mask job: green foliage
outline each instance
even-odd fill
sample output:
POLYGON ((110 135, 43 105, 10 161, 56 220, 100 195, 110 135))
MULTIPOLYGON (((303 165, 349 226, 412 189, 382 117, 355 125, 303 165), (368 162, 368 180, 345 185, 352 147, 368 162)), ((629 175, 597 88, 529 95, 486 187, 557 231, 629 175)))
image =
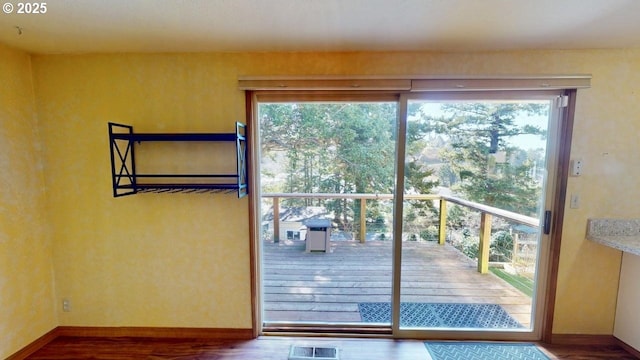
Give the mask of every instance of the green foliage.
MULTIPOLYGON (((530 125, 519 125, 518 118, 525 115, 545 115, 547 104, 511 102, 460 102, 442 103, 437 117, 428 113, 420 102, 409 102, 405 167, 405 193, 427 194, 440 184, 472 201, 531 216, 537 216, 536 210, 541 188, 541 178, 535 170, 544 168, 544 150, 524 150, 511 143, 519 135, 546 136, 546 130, 530 125)), ((391 193, 394 189, 394 176, 397 113, 395 103, 272 103, 260 105, 259 114, 263 159, 285 164, 278 172, 272 171, 272 177, 279 181, 263 186, 270 191, 313 193, 391 193)), ((404 209, 404 227, 406 232, 425 240, 432 239, 434 234, 431 228, 437 221, 437 211, 432 201, 407 200, 404 209)), ((321 200, 293 199, 289 206, 316 205, 324 206, 335 215, 334 221, 340 226, 351 229, 359 228, 361 201, 342 199, 321 200)), ((463 229, 473 218, 462 206, 449 209, 448 224, 453 229, 463 229)), ((366 218, 368 222, 388 222, 390 208, 368 200, 366 218)), ((507 257, 511 255, 501 250, 496 250, 495 257, 507 257)), ((473 253, 474 245, 463 246, 469 254, 473 253)), ((507 245, 507 237, 503 236, 498 241, 507 245)))
POLYGON ((420 237, 422 240, 429 241, 438 241, 439 233, 438 229, 436 226, 432 225, 430 226, 429 226, 425 229, 421 231, 420 232, 420 237))
MULTIPOLYGON (((390 193, 394 191, 395 137, 397 116, 395 103, 274 103, 260 105, 261 150, 263 155, 275 159, 277 152, 286 163, 286 178, 281 191, 286 192, 319 193, 390 193)), ((345 227, 356 228, 352 222, 360 220, 360 200, 332 199, 321 203, 336 215, 334 221, 345 227)), ((425 180, 434 173, 423 166, 415 164, 410 167, 408 183, 414 190, 428 192, 435 183, 431 180, 425 180)), ((381 207, 375 202, 369 202, 367 208, 367 219, 380 218, 381 207)), ((309 206, 311 200, 297 200, 309 206)), ((420 204, 423 208, 429 205, 420 204)))
POLYGON ((463 233, 464 236, 459 249, 467 256, 472 259, 476 259, 478 257, 479 249, 479 242, 477 237, 472 237, 468 231, 463 233))
POLYGON ((435 133, 446 134, 450 140, 449 147, 441 152, 447 165, 441 172, 446 183, 453 185, 470 200, 484 204, 532 216, 536 215, 536 207, 541 187, 532 169, 543 164, 543 152, 531 152, 527 153, 510 143, 511 139, 519 135, 531 135, 546 136, 546 131, 538 127, 527 125, 517 125, 515 120, 521 115, 544 115, 548 105, 535 103, 493 103, 489 102, 475 103, 443 103, 442 108, 445 115, 436 117, 425 114, 424 119, 435 133), (455 183, 455 174, 458 174, 459 182, 455 183))
POLYGON ((491 267, 488 269, 497 276, 501 278, 530 297, 532 297, 534 289, 534 281, 526 277, 515 274, 508 273, 502 269, 491 267))
POLYGON ((493 232, 490 247, 490 261, 504 262, 511 261, 513 252, 513 236, 507 231, 498 231, 494 233, 493 232))
MULTIPOLYGON (((507 231, 501 230, 492 233, 490 241, 489 261, 500 262, 509 262, 512 260, 513 248, 513 236, 507 231)), ((461 232, 462 238, 452 243, 452 245, 458 249, 471 259, 477 259, 479 252, 479 239, 478 234, 473 234, 469 228, 463 228, 458 230, 451 230, 454 231, 461 232)))
POLYGON ((448 209, 447 222, 447 227, 454 230, 461 229, 465 229, 467 225, 471 221, 470 218, 472 215, 466 207, 460 206, 453 206, 448 209))

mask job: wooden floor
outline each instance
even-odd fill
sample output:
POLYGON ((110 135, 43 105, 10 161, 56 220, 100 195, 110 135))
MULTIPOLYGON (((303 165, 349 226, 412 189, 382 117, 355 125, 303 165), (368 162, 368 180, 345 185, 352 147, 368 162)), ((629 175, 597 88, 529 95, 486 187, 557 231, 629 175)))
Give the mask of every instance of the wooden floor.
MULTIPOLYGON (((305 252, 305 241, 282 241, 278 243, 265 242, 263 249, 264 320, 268 322, 318 322, 357 323, 362 321, 358 309, 358 302, 391 302, 392 247, 390 241, 371 241, 364 244, 353 241, 331 241, 331 252, 305 252)), ((531 309, 531 299, 524 294, 493 274, 481 274, 477 272, 477 264, 449 245, 439 245, 434 242, 409 242, 403 242, 402 286, 401 302, 441 303, 472 303, 499 304, 516 320, 525 327, 530 327, 531 309)))
MULTIPOLYGON (((415 340, 302 338, 263 337, 253 340, 233 341, 209 340, 170 339, 120 338, 83 338, 59 337, 26 359, 33 360, 44 360, 63 359, 67 360, 86 359, 108 359, 112 360, 135 359, 226 360, 244 360, 249 359, 272 360, 287 360, 291 345, 325 347, 337 347, 340 360, 374 360, 378 359, 409 360, 431 360, 423 342, 415 340)), ((612 360, 637 359, 618 346, 578 346, 537 344, 539 348, 551 359, 612 360)))

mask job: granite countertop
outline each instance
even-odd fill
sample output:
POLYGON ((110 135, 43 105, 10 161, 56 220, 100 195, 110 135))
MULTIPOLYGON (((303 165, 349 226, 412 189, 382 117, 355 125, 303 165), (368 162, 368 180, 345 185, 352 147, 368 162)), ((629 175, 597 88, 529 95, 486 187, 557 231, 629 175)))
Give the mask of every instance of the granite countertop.
POLYGON ((619 250, 640 256, 640 219, 589 219, 587 227, 587 239, 619 250))

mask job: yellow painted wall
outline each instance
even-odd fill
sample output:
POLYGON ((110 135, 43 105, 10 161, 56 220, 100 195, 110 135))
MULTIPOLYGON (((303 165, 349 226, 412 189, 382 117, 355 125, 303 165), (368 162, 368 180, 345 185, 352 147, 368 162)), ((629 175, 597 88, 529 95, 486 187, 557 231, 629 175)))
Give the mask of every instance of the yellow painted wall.
POLYGON ((0 325, 0 358, 5 358, 58 325, 53 303, 54 298, 52 252, 51 242, 48 234, 45 207, 45 191, 41 157, 42 147, 39 137, 34 107, 34 99, 30 57, 26 54, 0 45, 0 325))
POLYGON ((141 195, 112 199, 106 122, 115 121, 134 125, 136 131, 225 131, 231 129, 235 120, 244 120, 244 95, 237 88, 237 78, 244 75, 411 74, 524 74, 593 73, 592 89, 579 91, 572 155, 584 159, 584 176, 570 179, 568 193, 580 192, 582 208, 566 210, 558 283, 559 287, 554 333, 612 334, 621 253, 584 240, 586 221, 589 217, 640 217, 640 209, 635 205, 640 192, 636 183, 640 175, 637 135, 640 129, 640 101, 636 87, 640 82, 640 50, 538 51, 471 53, 286 53, 39 55, 32 57, 38 110, 45 150, 44 160, 53 238, 57 304, 64 297, 71 299, 73 310, 67 314, 58 309, 61 325, 127 326, 250 327, 248 203, 230 196, 186 195, 141 195))
MULTIPOLYGON (((244 119, 242 93, 236 90, 235 74, 224 59, 188 55, 162 56, 113 55, 109 56, 66 56, 36 57, 34 71, 37 93, 37 109, 43 120, 41 129, 46 148, 45 161, 52 221, 52 232, 55 237, 54 259, 56 268, 57 303, 68 297, 73 311, 64 312, 59 307, 60 325, 251 328, 248 223, 248 198, 238 200, 236 195, 189 194, 144 194, 114 199, 112 195, 107 121, 133 125, 136 132, 235 132, 235 121, 244 119)), ((235 161, 235 154, 231 152, 228 160, 235 161)))

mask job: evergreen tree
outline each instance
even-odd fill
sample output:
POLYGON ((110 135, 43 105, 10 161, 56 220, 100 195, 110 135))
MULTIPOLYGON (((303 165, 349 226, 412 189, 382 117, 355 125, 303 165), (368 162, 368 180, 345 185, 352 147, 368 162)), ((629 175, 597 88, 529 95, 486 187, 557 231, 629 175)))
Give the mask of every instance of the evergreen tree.
POLYGON ((515 121, 519 115, 545 115, 548 108, 546 104, 532 103, 451 103, 441 105, 445 116, 435 117, 424 116, 435 133, 448 135, 450 142, 449 146, 441 153, 451 171, 459 176, 457 187, 468 199, 480 203, 536 217, 536 207, 541 188, 539 180, 533 170, 542 162, 540 153, 531 152, 528 154, 511 142, 514 137, 524 134, 546 136, 546 132, 539 127, 528 125, 518 125, 515 121))
MULTIPOLYGON (((396 109, 395 103, 294 103, 288 104, 277 103, 260 105, 261 144, 263 156, 286 158, 286 181, 281 191, 311 193, 317 192, 338 193, 392 193, 394 181, 396 109)), ((359 222, 360 202, 343 199, 337 199, 320 202, 333 212, 337 223, 348 228, 353 226, 354 219, 359 222)), ((376 220, 380 218, 376 203, 370 203, 368 207, 369 217, 376 220)))

